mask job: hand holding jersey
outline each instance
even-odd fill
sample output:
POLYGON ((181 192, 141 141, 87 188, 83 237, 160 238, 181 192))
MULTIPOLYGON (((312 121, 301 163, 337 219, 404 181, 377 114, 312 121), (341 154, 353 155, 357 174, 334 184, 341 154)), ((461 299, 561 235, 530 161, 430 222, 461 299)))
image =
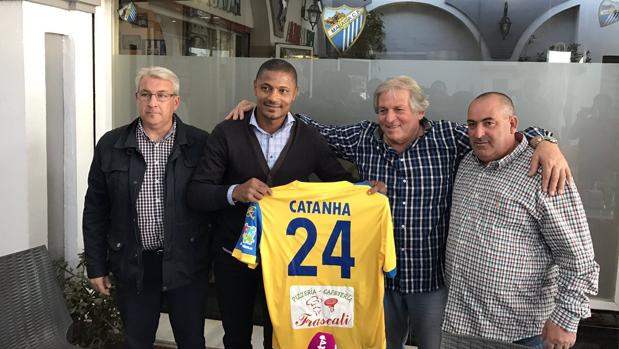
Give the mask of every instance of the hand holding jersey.
POLYGON ((244 202, 256 202, 262 199, 266 195, 271 195, 271 190, 267 184, 255 178, 251 178, 243 183, 235 186, 234 190, 232 192, 232 198, 236 203, 237 201, 244 202))
POLYGON ((342 348, 386 348, 382 301, 384 290, 383 272, 391 277, 395 276, 395 252, 391 214, 388 199, 382 195, 367 195, 367 187, 344 182, 324 183, 304 183, 296 181, 287 185, 272 188, 272 194, 249 207, 242 233, 233 252, 233 256, 252 267, 262 262, 263 278, 268 306, 274 331, 273 348, 303 348, 318 331, 327 331, 333 334, 342 348))

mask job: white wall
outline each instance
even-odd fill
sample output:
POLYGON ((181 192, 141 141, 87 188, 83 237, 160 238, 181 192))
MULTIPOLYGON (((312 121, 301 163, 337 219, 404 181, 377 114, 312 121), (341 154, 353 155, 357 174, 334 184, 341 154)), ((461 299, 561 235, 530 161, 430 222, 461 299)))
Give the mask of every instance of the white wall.
MULTIPOLYGON (((450 22, 452 26, 457 27, 455 31, 451 27, 451 32, 437 34, 447 37, 451 34, 458 33, 455 35, 467 35, 459 31, 464 30, 455 24, 457 21, 465 26, 464 31, 470 33, 475 42, 470 49, 464 51, 469 52, 474 49, 480 56, 480 60, 490 60, 490 52, 485 40, 474 22, 462 12, 456 8, 445 4, 445 0, 419 0, 415 1, 409 0, 374 0, 365 7, 369 11, 379 11, 383 8, 387 8, 391 6, 402 5, 414 6, 417 8, 426 8, 439 9, 447 13, 452 17, 450 22)), ((423 37, 432 38, 437 32, 429 28, 422 28, 418 32, 418 36, 423 37)), ((426 59, 452 59, 450 58, 438 58, 433 56, 426 59)), ((393 30, 385 25, 385 33, 393 30)), ((410 28, 405 28, 403 33, 410 32, 410 28)), ((471 58, 459 58, 462 60, 471 58)), ((435 44, 440 42, 436 39, 435 44)), ((462 56, 469 56, 468 53, 462 56)), ((456 48, 451 46, 450 49, 456 48)), ((440 54, 445 55, 445 53, 440 54)))
POLYGON ((466 60, 481 60, 481 46, 462 22, 449 13, 432 5, 409 3, 397 3, 399 4, 386 5, 373 10, 383 14, 385 33, 385 41, 386 53, 380 58, 395 59, 466 60))
POLYGON ((24 51, 21 35, 23 26, 22 3, 2 1, 0 5, 0 30, 4 37, 0 42, 0 66, 5 67, 3 81, 0 85, 0 107, 4 116, 2 119, 4 132, 0 140, 0 161, 4 164, 2 174, 3 178, 0 182, 0 221, 3 225, 0 229, 0 256, 29 247, 29 235, 25 233, 29 230, 27 192, 28 194, 27 167, 27 145, 25 141, 25 121, 23 117, 25 110, 24 51))
POLYGON ((90 139, 91 143, 100 138, 106 132, 112 129, 113 119, 112 115, 113 111, 112 87, 114 83, 112 74, 113 68, 113 64, 112 55, 118 53, 113 50, 118 47, 117 38, 115 39, 114 30, 116 29, 117 17, 115 14, 114 2, 111 0, 103 0, 100 6, 96 8, 95 15, 95 65, 97 68, 95 71, 95 88, 96 92, 95 107, 96 118, 94 127, 95 129, 95 139, 90 139))
POLYGON ((4 223, 0 248, 1 255, 47 243, 47 178, 46 163, 45 38, 45 33, 65 34, 64 71, 65 119, 72 121, 73 128, 66 130, 65 179, 66 258, 75 259, 83 244, 81 236, 81 214, 86 184, 85 178, 93 151, 92 143, 93 121, 92 41, 91 36, 92 18, 90 13, 65 10, 24 1, 1 1, 0 6, 0 28, 4 29, 3 33, 12 33, 3 37, 2 45, 6 47, 2 52, 11 52, 0 57, 9 79, 0 87, 3 109, 12 116, 6 136, 0 139, 0 145, 5 163, 14 165, 6 166, 6 171, 10 171, 9 180, 0 181, 4 199, 0 206, 0 221, 4 223))
MULTIPOLYGON (((538 29, 544 31, 537 34, 544 34, 550 39, 572 36, 572 28, 567 28, 570 20, 575 20, 576 32, 573 40, 581 44, 581 51, 590 50, 593 64, 601 61, 603 55, 619 55, 619 40, 615 39, 619 36, 619 22, 606 27, 600 27, 598 19, 598 13, 600 1, 582 0, 570 0, 553 7, 542 13, 532 22, 528 26, 520 37, 514 40, 518 42, 515 47, 511 60, 517 60, 530 35, 538 29), (557 14, 557 10, 562 11, 577 6, 579 13, 574 18, 574 12, 560 14, 558 18, 554 18, 547 22, 549 18, 557 14), (570 32, 562 31, 566 29, 570 32)), ((489 59, 484 39, 479 35, 479 30, 476 26, 463 12, 456 8, 445 4, 445 0, 408 0, 404 1, 398 0, 374 0, 366 8, 371 11, 376 9, 387 8, 398 4, 408 6, 430 5, 445 11, 463 23, 480 45, 481 55, 483 60, 489 59)), ((462 34, 457 32, 442 33, 426 29, 419 35, 414 36, 429 39, 436 38, 435 43, 443 44, 438 40, 448 36, 448 42, 462 34)), ((403 33, 388 26, 386 21, 385 26, 387 34, 392 31, 398 35, 403 33)), ((510 1, 510 14, 517 9, 510 1)), ((540 44, 547 41, 540 37, 540 44)))
POLYGON ((579 7, 572 7, 552 17, 545 22, 540 27, 535 30, 534 35, 536 39, 531 43, 524 46, 523 50, 515 56, 521 56, 525 55, 530 57, 534 61, 538 52, 547 52, 549 46, 561 41, 566 44, 577 42, 576 37, 576 28, 578 20, 578 11, 579 7))

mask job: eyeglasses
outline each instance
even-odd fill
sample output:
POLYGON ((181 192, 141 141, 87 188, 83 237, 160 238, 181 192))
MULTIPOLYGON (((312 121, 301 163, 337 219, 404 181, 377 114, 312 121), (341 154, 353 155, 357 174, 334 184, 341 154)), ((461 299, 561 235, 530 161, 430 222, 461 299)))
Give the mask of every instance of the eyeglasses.
POLYGON ((161 102, 165 102, 169 100, 172 97, 177 95, 163 92, 151 93, 146 91, 142 91, 136 93, 137 98, 141 101, 147 102, 151 100, 152 96, 156 97, 157 101, 161 102))

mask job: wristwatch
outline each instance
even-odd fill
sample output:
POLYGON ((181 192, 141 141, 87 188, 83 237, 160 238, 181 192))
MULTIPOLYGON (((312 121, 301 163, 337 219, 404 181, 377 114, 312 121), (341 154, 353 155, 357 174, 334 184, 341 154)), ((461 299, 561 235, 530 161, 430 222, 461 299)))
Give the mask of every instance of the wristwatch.
POLYGON ((533 148, 535 149, 541 142, 546 141, 547 141, 553 144, 558 144, 558 140, 556 138, 549 136, 535 136, 529 141, 529 145, 533 148))

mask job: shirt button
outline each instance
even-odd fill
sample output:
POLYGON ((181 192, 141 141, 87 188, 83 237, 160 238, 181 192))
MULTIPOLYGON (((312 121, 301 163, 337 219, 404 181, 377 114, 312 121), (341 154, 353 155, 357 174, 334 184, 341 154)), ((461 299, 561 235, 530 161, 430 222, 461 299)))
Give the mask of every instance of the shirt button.
POLYGON ((403 229, 406 229, 406 226, 405 225, 401 225, 402 230, 403 229))
POLYGON ((403 200, 402 205, 404 205, 405 207, 406 203, 405 200, 404 202, 403 200))
POLYGON ((399 160, 402 162, 406 161, 402 158, 399 160))
POLYGON ((154 182, 155 183, 159 183, 159 180, 155 179, 154 182))
POLYGON ((403 179, 402 182, 405 183, 407 182, 406 179, 403 179))
POLYGON ((159 161, 154 161, 154 165, 158 165, 159 163, 159 161))
POLYGON ((159 200, 161 199, 157 198, 154 200, 158 203, 161 201, 159 200))

